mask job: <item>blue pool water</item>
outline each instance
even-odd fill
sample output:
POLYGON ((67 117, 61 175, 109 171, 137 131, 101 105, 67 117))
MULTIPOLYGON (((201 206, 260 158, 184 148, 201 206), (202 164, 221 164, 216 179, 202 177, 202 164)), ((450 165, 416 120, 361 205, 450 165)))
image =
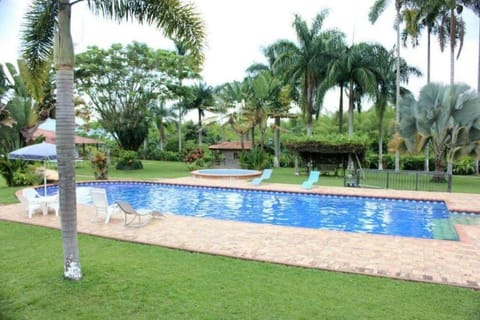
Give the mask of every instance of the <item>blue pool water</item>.
MULTIPOLYGON (((120 200, 128 201, 135 209, 147 208, 179 215, 201 217, 278 225, 353 232, 393 235, 421 238, 440 238, 434 234, 443 229, 453 230, 449 221, 449 212, 444 202, 388 199, 286 192, 278 192, 210 187, 187 186, 155 183, 123 182, 95 182, 91 183, 79 183, 79 187, 95 186, 106 189, 110 203, 120 200)), ((49 193, 57 193, 56 186, 49 187, 49 193)), ((456 234, 446 237, 451 240, 456 240, 456 234)))

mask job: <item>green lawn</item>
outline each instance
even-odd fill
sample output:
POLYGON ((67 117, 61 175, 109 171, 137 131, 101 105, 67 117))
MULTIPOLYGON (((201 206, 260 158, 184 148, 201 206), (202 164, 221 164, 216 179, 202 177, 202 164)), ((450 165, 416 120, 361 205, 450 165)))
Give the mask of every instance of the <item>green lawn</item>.
MULTIPOLYGON (((453 287, 323 271, 241 260, 79 235, 81 259, 84 278, 79 282, 63 281, 63 257, 60 231, 9 222, 0 222, 0 319, 62 319, 66 318, 75 319, 480 319, 480 291, 453 287)), ((189 176, 189 172, 183 163, 146 161, 144 170, 126 172, 111 170, 110 178, 150 179, 189 176)), ((295 176, 293 169, 275 169, 270 182, 300 184, 307 176, 295 176)), ((480 192, 479 177, 454 177, 454 191, 480 192)), ((0 203, 16 203, 13 193, 17 188, 8 188, 0 180, 0 203)), ((320 185, 343 186, 343 178, 321 176, 320 185)), ((79 167, 77 171, 78 180, 94 179, 90 167, 79 167)))
POLYGON ((0 222, 0 284, 0 319, 284 319, 480 319, 480 292, 461 288, 323 271, 248 261, 182 251, 80 235, 79 240, 84 277, 79 283, 62 280, 62 250, 59 231, 33 226, 4 222, 0 222))

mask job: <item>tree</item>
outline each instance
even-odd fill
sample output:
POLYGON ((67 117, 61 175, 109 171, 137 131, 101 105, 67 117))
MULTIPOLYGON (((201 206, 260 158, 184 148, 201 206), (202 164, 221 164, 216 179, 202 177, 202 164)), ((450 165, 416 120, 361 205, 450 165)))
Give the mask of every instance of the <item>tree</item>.
POLYGON ((205 111, 213 111, 215 106, 214 98, 213 93, 213 87, 209 86, 203 82, 199 82, 191 87, 190 95, 186 97, 185 106, 186 110, 197 110, 198 114, 198 144, 201 145, 202 143, 202 130, 203 132, 202 123, 202 118, 205 114, 205 111))
POLYGON ((376 83, 376 72, 375 74, 376 63, 373 58, 375 46, 367 43, 359 43, 347 48, 341 53, 339 57, 331 62, 328 67, 328 77, 326 81, 330 83, 339 83, 342 90, 346 90, 349 101, 348 110, 348 133, 349 137, 353 137, 353 119, 355 107, 360 110, 361 100, 364 94, 368 94, 372 96, 375 94, 376 83))
MULTIPOLYGON (((404 0, 395 0, 396 17, 395 18, 396 42, 396 51, 397 55, 396 66, 396 100, 395 104, 396 116, 396 124, 395 126, 397 132, 400 121, 400 112, 399 108, 400 96, 400 26, 402 19, 401 13, 401 9, 405 2, 404 0)), ((369 19, 371 23, 375 23, 382 12, 385 10, 386 6, 387 0, 375 0, 374 4, 370 10, 369 15, 369 19)), ((396 151, 395 158, 395 171, 398 171, 400 168, 400 158, 399 153, 400 152, 396 151)))
MULTIPOLYGON (((57 151, 59 178, 59 206, 61 214, 61 223, 64 254, 64 278, 78 281, 82 276, 78 246, 76 213, 74 143, 73 71, 74 65, 74 53, 70 27, 71 12, 73 5, 80 2, 67 0, 34 0, 25 16, 25 26, 22 37, 22 53, 30 70, 33 75, 47 63, 53 49, 56 73, 57 99, 56 109, 57 117, 57 151)), ((87 6, 96 14, 119 21, 127 21, 135 18, 139 23, 153 24, 164 31, 167 36, 184 40, 192 50, 195 57, 202 61, 202 50, 204 38, 204 27, 191 5, 183 5, 178 1, 163 1, 155 2, 138 0, 134 2, 125 0, 114 1, 108 0, 91 0, 86 2, 87 6)))
POLYGON ((322 10, 314 19, 310 29, 307 24, 300 16, 296 15, 293 24, 297 37, 298 45, 288 40, 281 40, 270 46, 270 50, 274 50, 276 59, 273 65, 274 68, 279 70, 284 73, 286 78, 291 79, 291 83, 293 87, 300 86, 300 104, 307 128, 307 136, 312 136, 312 129, 313 115, 319 112, 320 110, 324 92, 317 89, 320 82, 326 77, 327 65, 334 55, 338 48, 339 43, 343 43, 344 34, 334 29, 326 30, 322 30, 323 24, 328 12, 327 10, 322 10))
POLYGON ((123 149, 135 151, 142 145, 148 133, 149 120, 148 115, 148 106, 158 99, 167 100, 172 94, 169 88, 178 83, 177 72, 177 66, 181 69, 182 59, 173 52, 165 50, 153 50, 144 44, 135 42, 124 47, 119 44, 114 44, 108 49, 101 49, 97 47, 91 47, 86 51, 77 55, 76 81, 79 92, 88 95, 93 110, 100 116, 99 121, 107 132, 111 134, 123 149))
MULTIPOLYGON (((418 101, 411 95, 402 100, 402 119, 399 132, 401 138, 400 141, 405 144, 410 151, 422 151, 430 140, 435 158, 435 171, 443 173, 445 158, 448 164, 447 173, 451 174, 453 161, 467 147, 480 141, 480 98, 469 86, 462 84, 456 84, 452 86, 447 86, 434 83, 430 83, 422 88, 419 95, 418 101), (472 138, 477 139, 472 142, 472 138)), ((396 145, 401 144, 397 140, 396 145)))

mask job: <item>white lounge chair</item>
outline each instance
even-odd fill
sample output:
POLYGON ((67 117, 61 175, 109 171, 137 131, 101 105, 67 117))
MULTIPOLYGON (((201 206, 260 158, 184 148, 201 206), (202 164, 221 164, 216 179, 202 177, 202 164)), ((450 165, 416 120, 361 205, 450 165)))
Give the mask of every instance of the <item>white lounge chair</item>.
POLYGON ((251 183, 253 184, 251 185, 260 185, 264 179, 265 180, 270 179, 273 169, 264 169, 264 170, 261 176, 257 178, 254 178, 251 183))
POLYGON ((27 208, 29 218, 32 218, 33 213, 37 210, 41 210, 43 215, 47 215, 50 208, 52 208, 55 212, 56 216, 58 216, 59 209, 58 196, 41 196, 35 189, 31 188, 27 188, 23 190, 22 189, 22 193, 19 197, 20 202, 27 208))
POLYGON ((110 205, 109 207, 106 190, 102 188, 91 188, 90 193, 93 203, 96 209, 96 215, 94 221, 97 222, 103 220, 103 216, 105 219, 105 224, 109 223, 111 215, 118 212, 118 205, 110 205))

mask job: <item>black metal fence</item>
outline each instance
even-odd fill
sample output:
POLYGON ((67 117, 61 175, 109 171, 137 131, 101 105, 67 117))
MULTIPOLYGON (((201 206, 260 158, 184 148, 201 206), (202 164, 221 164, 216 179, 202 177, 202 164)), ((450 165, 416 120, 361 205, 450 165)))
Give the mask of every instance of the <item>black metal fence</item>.
POLYGON ((359 169, 353 176, 345 176, 344 182, 345 186, 355 187, 378 188, 387 189, 410 190, 446 192, 451 192, 452 188, 452 175, 442 172, 407 171, 403 170, 399 171, 389 170, 359 169))

